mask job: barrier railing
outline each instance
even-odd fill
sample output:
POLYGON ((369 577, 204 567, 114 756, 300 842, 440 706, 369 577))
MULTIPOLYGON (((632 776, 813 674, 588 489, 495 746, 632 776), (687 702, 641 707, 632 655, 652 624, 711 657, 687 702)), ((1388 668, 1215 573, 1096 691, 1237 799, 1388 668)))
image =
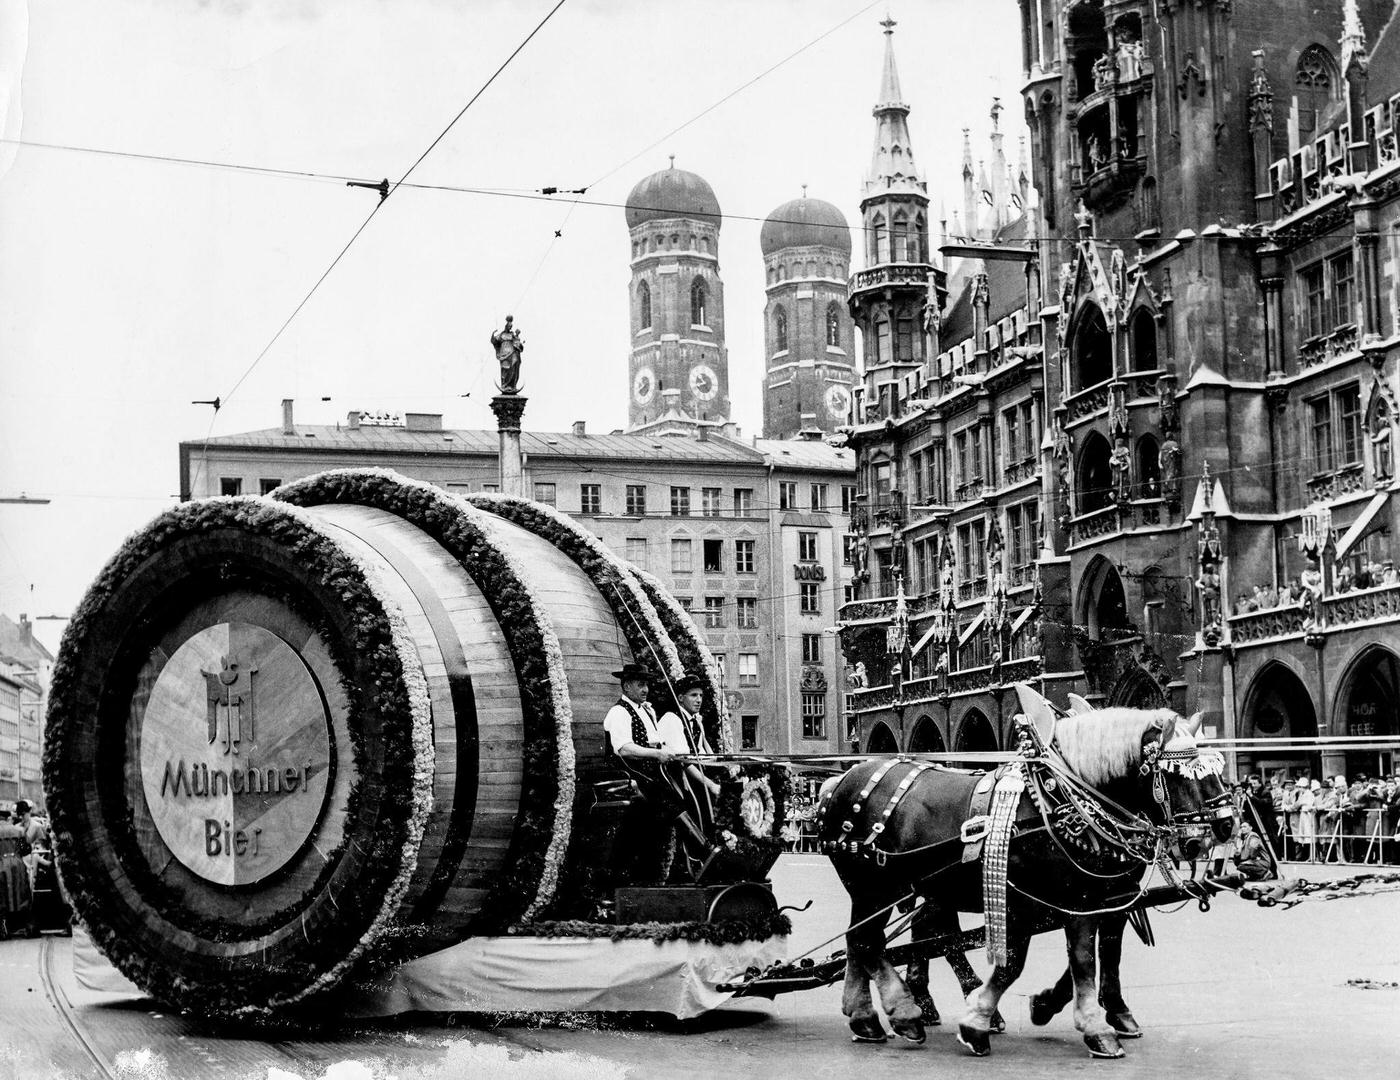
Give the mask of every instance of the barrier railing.
POLYGON ((1286 812, 1280 816, 1284 850, 1278 853, 1284 860, 1320 864, 1331 863, 1361 865, 1400 864, 1400 821, 1395 810, 1382 807, 1345 810, 1319 810, 1286 812))

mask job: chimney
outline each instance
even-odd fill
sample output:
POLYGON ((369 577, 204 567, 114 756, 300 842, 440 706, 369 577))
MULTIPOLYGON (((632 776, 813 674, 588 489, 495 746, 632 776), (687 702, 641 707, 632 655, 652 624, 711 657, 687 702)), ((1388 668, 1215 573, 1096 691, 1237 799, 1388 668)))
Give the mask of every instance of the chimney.
POLYGON ((28 619, 26 613, 21 613, 19 617, 20 642, 25 646, 32 647, 34 642, 33 635, 33 625, 28 619))
POLYGON ((428 432, 441 432, 443 428, 443 414, 405 412, 404 417, 404 426, 407 431, 428 432))
POLYGON ((358 430, 360 426, 361 414, 361 410, 350 410, 347 415, 347 421, 349 430, 358 430))
POLYGON ((574 435, 580 437, 586 437, 586 421, 582 420, 573 421, 572 430, 574 435))
POLYGON ((710 433, 708 425, 701 424, 698 428, 698 441, 702 442, 706 442, 710 441, 710 433))
POLYGON ((285 435, 292 435, 296 434, 294 425, 293 412, 293 399, 282 399, 282 410, 283 414, 282 433, 285 435))

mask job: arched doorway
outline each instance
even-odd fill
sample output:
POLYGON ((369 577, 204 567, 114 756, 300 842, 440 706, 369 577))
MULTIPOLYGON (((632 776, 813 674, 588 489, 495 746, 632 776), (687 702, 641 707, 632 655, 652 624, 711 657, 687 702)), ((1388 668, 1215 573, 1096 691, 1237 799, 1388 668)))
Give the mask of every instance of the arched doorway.
POLYGON ((1079 625, 1085 626, 1092 640, 1109 640, 1126 635, 1132 628, 1128 615, 1126 597, 1117 568, 1106 558, 1099 556, 1092 561, 1083 576, 1077 608, 1079 625))
MULTIPOLYGON (((990 752, 998 750, 996 734, 986 715, 974 707, 965 714, 958 726, 954 742, 954 752, 970 752, 975 753, 990 752)), ((986 768, 987 764, 972 761, 964 763, 971 768, 986 768)))
POLYGON ((1110 462, 1111 449, 1106 438, 1098 432, 1091 432, 1086 436, 1079 458, 1076 472, 1077 488, 1077 510, 1080 515, 1086 515, 1105 508, 1113 503, 1113 483, 1110 462))
MULTIPOLYGON (((1255 677, 1246 699, 1243 714, 1242 732, 1245 737, 1309 738, 1318 735, 1316 714, 1312 697, 1302 679, 1283 663, 1275 661, 1265 665, 1255 677)), ((1319 754, 1293 752, 1243 753, 1239 755, 1241 773, 1258 772, 1267 777, 1281 769, 1292 775, 1306 770, 1312 777, 1320 777, 1321 761, 1319 754)))
POLYGON ((946 751, 946 745, 942 735, 934 720, 929 715, 921 715, 915 722, 909 744, 908 749, 910 753, 940 753, 946 751))
POLYGON ((1142 667, 1135 667, 1122 677, 1109 698, 1109 705, 1120 707, 1146 709, 1159 709, 1167 707, 1168 703, 1166 696, 1159 684, 1142 667))
POLYGON ((897 740, 889 727, 883 723, 876 723, 872 729, 867 743, 866 752, 872 754, 894 754, 898 752, 897 740))
MULTIPOLYGON (((1400 661, 1393 652, 1384 646, 1374 645, 1363 650, 1353 662, 1341 685, 1332 733, 1338 737, 1358 736, 1393 736, 1397 735, 1397 702, 1400 698, 1400 661)), ((1358 751, 1345 754, 1345 771, 1349 780, 1359 770, 1372 777, 1392 769, 1394 755, 1389 751, 1358 751)))

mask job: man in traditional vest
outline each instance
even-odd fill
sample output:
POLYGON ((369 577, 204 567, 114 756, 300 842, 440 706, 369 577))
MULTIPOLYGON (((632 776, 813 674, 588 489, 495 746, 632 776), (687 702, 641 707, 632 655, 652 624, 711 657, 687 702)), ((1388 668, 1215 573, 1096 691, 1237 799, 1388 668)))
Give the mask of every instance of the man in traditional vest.
MULTIPOLYGON (((673 688, 678 709, 664 713, 657 724, 663 747, 679 755, 710 755, 714 753, 705 734, 701 713, 704 681, 696 675, 687 675, 676 682, 673 688)), ((699 764, 688 763, 685 768, 687 794, 695 817, 705 831, 710 832, 714 819, 713 802, 720 794, 720 784, 707 776, 699 764)))
MULTIPOLYGON (((651 677, 647 669, 635 663, 629 663, 612 675, 621 681, 622 695, 602 721, 610 750, 637 780, 645 798, 652 806, 643 820, 657 821, 657 810, 661 811, 660 822, 668 827, 673 820, 680 828, 680 834, 693 873, 698 881, 718 850, 711 843, 682 794, 685 789, 684 774, 667 775, 665 769, 691 750, 690 744, 667 746, 653 708, 647 700, 651 677)), ((640 836, 637 841, 645 845, 650 837, 640 836)), ((637 855, 645 857, 646 852, 640 850, 637 855)))

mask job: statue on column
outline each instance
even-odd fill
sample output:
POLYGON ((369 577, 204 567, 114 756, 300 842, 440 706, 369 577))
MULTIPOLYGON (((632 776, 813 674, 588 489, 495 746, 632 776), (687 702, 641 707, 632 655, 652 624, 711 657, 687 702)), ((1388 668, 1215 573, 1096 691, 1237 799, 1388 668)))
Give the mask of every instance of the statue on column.
POLYGON ((523 338, 513 324, 513 315, 506 315, 504 329, 492 333, 490 340, 496 354, 500 367, 500 392, 506 395, 514 395, 519 393, 519 381, 520 367, 524 346, 523 338))

